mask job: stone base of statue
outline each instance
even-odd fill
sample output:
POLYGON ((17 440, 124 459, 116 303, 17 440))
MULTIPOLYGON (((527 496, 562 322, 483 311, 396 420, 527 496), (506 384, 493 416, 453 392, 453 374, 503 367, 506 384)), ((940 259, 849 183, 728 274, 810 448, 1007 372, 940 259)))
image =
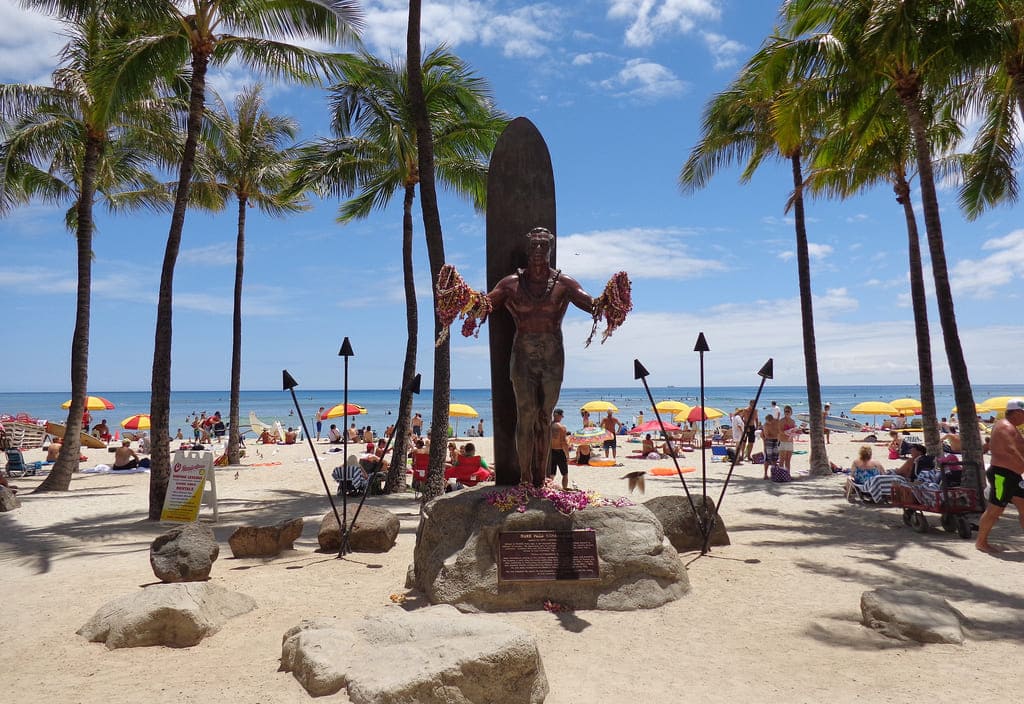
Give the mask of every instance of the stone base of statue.
POLYGON ((482 486, 438 497, 425 506, 407 585, 423 592, 431 604, 449 603, 466 612, 493 612, 543 609, 548 601, 548 608, 589 609, 623 611, 658 607, 689 592, 688 576, 676 550, 670 544, 658 519, 646 506, 590 506, 567 515, 560 513, 551 501, 536 497, 529 498, 524 511, 503 510, 487 501, 490 494, 508 489, 482 486), (544 561, 551 555, 517 556, 515 564, 503 556, 504 564, 499 564, 499 542, 507 546, 509 538, 579 537, 570 531, 594 531, 591 540, 596 539, 596 560, 589 559, 595 569, 583 579, 546 577, 544 561), (514 580, 506 579, 514 571, 514 580))

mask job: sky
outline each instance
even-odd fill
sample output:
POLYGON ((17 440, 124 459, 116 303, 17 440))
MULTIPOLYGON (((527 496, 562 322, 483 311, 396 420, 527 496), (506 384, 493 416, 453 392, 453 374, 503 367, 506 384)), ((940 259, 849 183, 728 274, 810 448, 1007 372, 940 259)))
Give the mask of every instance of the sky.
MULTIPOLYGON (((778 3, 764 0, 588 0, 566 3, 454 0, 424 0, 423 53, 444 42, 489 82, 498 108, 533 121, 547 140, 556 176, 558 266, 596 297, 614 272, 625 269, 633 282, 634 311, 610 340, 584 349, 590 317, 571 308, 564 321, 567 387, 632 386, 632 360, 638 357, 651 372, 651 385, 695 386, 698 382, 697 334, 706 334, 705 376, 709 386, 757 385, 756 370, 773 357, 776 385, 804 385, 804 371, 793 221, 784 208, 793 185, 787 164, 767 164, 745 185, 735 170, 722 170, 702 192, 682 194, 677 175, 698 137, 702 110, 776 25, 778 3)), ((247 218, 242 389, 278 389, 284 367, 307 389, 340 388, 343 366, 337 353, 345 336, 351 340, 350 388, 398 388, 406 343, 405 308, 401 274, 401 198, 362 221, 342 227, 335 222, 338 201, 316 201, 311 212, 278 220, 251 210, 247 218)), ((890 189, 881 188, 845 202, 818 200, 807 202, 817 353, 822 384, 914 384, 918 380, 903 214, 890 189)), ((0 298, 3 302, 0 392, 69 390, 69 357, 75 310, 76 246, 63 224, 63 207, 32 204, 0 218, 0 298)), ((1020 207, 1001 207, 970 223, 959 213, 951 186, 938 193, 959 331, 973 384, 1022 383, 1018 360, 1024 244, 1020 207)), ((149 390, 157 290, 170 215, 112 215, 98 209, 94 248, 89 391, 149 390)), ((188 213, 174 281, 172 390, 216 390, 229 388, 235 211, 216 214, 188 213)), ((0 0, 0 82, 47 82, 63 41, 54 21, 0 0)), ((474 288, 485 288, 485 221, 468 204, 440 191, 446 257, 474 288)), ((407 15, 405 0, 364 1, 366 47, 385 59, 403 56, 407 15)), ((324 90, 269 84, 269 109, 298 119, 304 140, 328 133, 324 90)), ((417 201, 414 263, 421 320, 417 367, 432 387, 431 285, 417 201)), ((455 329, 452 352, 452 387, 481 388, 489 386, 487 334, 463 340, 455 329)), ((936 383, 950 383, 928 267, 926 274, 936 383)), ((236 65, 211 76, 211 85, 228 99, 257 79, 236 65)))

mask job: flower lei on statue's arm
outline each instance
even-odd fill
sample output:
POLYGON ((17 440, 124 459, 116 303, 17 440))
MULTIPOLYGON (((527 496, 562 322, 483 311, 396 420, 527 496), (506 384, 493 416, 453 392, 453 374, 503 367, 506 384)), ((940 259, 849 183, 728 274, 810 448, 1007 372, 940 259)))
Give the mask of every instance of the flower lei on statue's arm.
POLYGON ((602 317, 606 320, 606 326, 601 339, 602 344, 611 336, 616 329, 622 325, 628 312, 632 311, 631 284, 626 272, 620 271, 612 276, 601 295, 594 299, 593 310, 593 324, 591 332, 585 343, 585 347, 589 346, 596 332, 602 317))
POLYGON ((445 264, 439 272, 436 289, 438 315, 443 326, 435 346, 442 344, 448 337, 450 325, 458 318, 464 319, 461 335, 478 337, 480 328, 484 323, 492 310, 491 301, 485 293, 472 289, 459 274, 453 265, 445 264))

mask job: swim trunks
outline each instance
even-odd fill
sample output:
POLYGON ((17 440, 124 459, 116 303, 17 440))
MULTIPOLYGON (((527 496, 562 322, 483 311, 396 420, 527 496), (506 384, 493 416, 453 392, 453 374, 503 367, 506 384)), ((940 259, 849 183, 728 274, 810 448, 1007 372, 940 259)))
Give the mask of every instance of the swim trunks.
POLYGON ((780 442, 776 439, 765 439, 765 464, 773 464, 778 461, 779 455, 780 442))
POLYGON ((568 465, 565 451, 554 449, 550 451, 550 462, 548 474, 550 476, 556 476, 556 470, 560 470, 564 477, 568 475, 568 465))
POLYGON ((989 502, 1000 507, 1005 507, 1015 498, 1024 498, 1024 490, 1021 486, 1021 475, 1007 468, 992 465, 986 472, 990 487, 989 502))
POLYGON ((602 444, 602 448, 606 450, 608 449, 612 449, 617 447, 617 440, 613 438, 611 439, 604 440, 602 444))
POLYGON ((779 445, 779 452, 794 452, 794 443, 791 441, 782 441, 779 445))

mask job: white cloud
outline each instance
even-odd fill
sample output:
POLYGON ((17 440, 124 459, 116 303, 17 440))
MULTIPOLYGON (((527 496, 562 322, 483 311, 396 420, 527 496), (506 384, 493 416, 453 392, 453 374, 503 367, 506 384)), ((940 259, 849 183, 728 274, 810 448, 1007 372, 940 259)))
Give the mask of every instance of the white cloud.
POLYGON ((688 84, 680 79, 666 66, 643 59, 638 58, 627 61, 625 67, 612 77, 600 82, 600 86, 618 96, 649 100, 669 97, 681 94, 687 89, 688 84))
POLYGON ((993 298, 998 288, 1020 280, 1024 274, 1024 230, 1016 230, 1005 236, 985 241, 980 249, 992 253, 980 259, 961 260, 952 267, 950 274, 951 286, 955 294, 960 294, 982 299, 993 298))
MULTIPOLYGON (((808 251, 809 259, 813 262, 820 262, 827 258, 835 251, 831 245, 815 243, 808 243, 808 251)), ((786 250, 779 253, 777 257, 784 261, 790 261, 796 257, 796 252, 793 250, 786 250)))
POLYGON ((0 74, 5 82, 24 82, 49 85, 49 78, 58 61, 58 55, 67 40, 59 33, 62 29, 59 23, 47 15, 22 9, 10 0, 0 0, 0 74))
POLYGON ((745 45, 722 35, 711 32, 703 32, 702 35, 706 45, 715 60, 714 67, 717 71, 737 66, 739 54, 746 50, 745 45))
POLYGON ((179 254, 179 263, 210 266, 219 266, 234 265, 236 260, 235 243, 223 242, 195 248, 183 249, 179 254))
POLYGON ((685 34, 694 30, 700 22, 718 20, 721 15, 720 0, 608 0, 609 6, 607 15, 609 19, 624 20, 629 24, 624 35, 625 43, 630 46, 649 46, 658 38, 676 33, 685 34))
POLYGON ((680 279, 697 278, 706 274, 724 270, 725 266, 718 259, 703 259, 692 252, 689 241, 697 232, 680 229, 664 228, 631 228, 612 230, 596 231, 559 236, 557 248, 559 266, 576 279, 605 279, 625 267, 633 280, 646 279, 680 279))
MULTIPOLYGON (((421 19, 421 43, 426 50, 443 43, 453 47, 476 42, 486 46, 499 46, 506 57, 533 58, 547 53, 550 41, 554 39, 563 14, 562 10, 556 6, 544 3, 528 4, 505 13, 495 10, 491 4, 472 0, 441 0, 424 4, 421 19)), ((408 17, 408 4, 403 0, 371 0, 363 5, 366 24, 362 40, 378 55, 404 56, 406 47, 406 33, 408 17)))
POLYGON ((590 52, 588 53, 582 53, 574 56, 571 63, 575 66, 583 66, 592 64, 596 60, 612 58, 611 55, 603 52, 590 52))

